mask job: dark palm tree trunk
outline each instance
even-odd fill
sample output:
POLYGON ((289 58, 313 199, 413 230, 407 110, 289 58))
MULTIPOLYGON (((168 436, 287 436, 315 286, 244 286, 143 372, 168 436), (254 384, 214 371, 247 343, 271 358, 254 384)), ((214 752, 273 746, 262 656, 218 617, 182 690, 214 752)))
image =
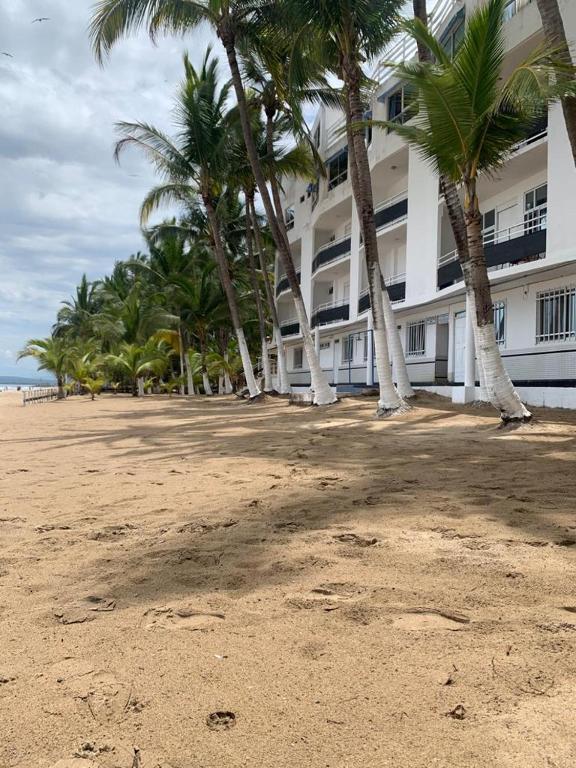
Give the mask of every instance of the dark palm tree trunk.
POLYGON ((315 405, 327 405, 335 402, 336 396, 329 384, 319 362, 296 272, 287 239, 283 235, 268 189, 252 132, 250 121, 250 115, 236 53, 234 33, 226 23, 222 23, 217 31, 225 48, 238 104, 238 110, 247 152, 251 167, 265 210, 270 228, 284 268, 293 296, 306 355, 310 369, 315 405))
POLYGON ((361 123, 364 117, 364 111, 361 95, 362 72, 356 61, 345 59, 342 67, 345 84, 345 110, 349 149, 352 187, 364 240, 364 248, 374 328, 374 340, 376 352, 376 363, 380 385, 380 396, 379 409, 383 412, 393 411, 402 405, 402 398, 414 395, 410 384, 401 343, 386 287, 383 284, 379 259, 370 168, 363 127, 354 127, 361 123), (394 388, 389 362, 388 339, 391 344, 393 361, 398 384, 398 393, 394 388))
MULTIPOLYGON (((561 13, 557 0, 536 0, 542 21, 544 32, 549 45, 556 49, 559 49, 559 53, 568 65, 572 65, 572 60, 561 13)), ((576 97, 570 96, 561 100, 566 126, 574 160, 576 165, 576 97)))
POLYGON ((252 364, 242 326, 234 289, 230 275, 228 264, 224 250, 219 227, 219 222, 210 195, 204 194, 203 199, 210 225, 213 239, 215 256, 223 289, 227 299, 232 323, 238 342, 239 351, 241 355, 246 382, 251 398, 257 397, 260 393, 255 380, 252 364))
POLYGON ((64 384, 64 377, 62 376, 57 376, 57 386, 58 390, 57 395, 57 399, 64 399, 65 397, 64 384))
POLYGON ((256 305, 261 343, 262 364, 264 375, 264 392, 272 392, 271 373, 266 330, 266 321, 256 269, 253 247, 252 229, 248 204, 248 196, 246 195, 245 227, 246 247, 248 258, 249 270, 249 274, 256 305))
POLYGON ((529 420, 532 416, 523 405, 506 370, 496 341, 493 316, 493 304, 484 251, 482 220, 476 192, 476 182, 469 179, 466 183, 466 204, 464 213, 466 222, 469 258, 462 266, 469 305, 475 310, 476 328, 475 337, 477 354, 483 368, 489 401, 500 411, 503 422, 529 420))
POLYGON ((267 265, 255 208, 253 195, 247 199, 247 203, 250 214, 256 247, 258 253, 260 268, 263 275, 266 296, 273 325, 273 330, 277 348, 277 355, 279 388, 280 394, 288 394, 290 390, 286 365, 285 350, 280 328, 279 319, 267 265))

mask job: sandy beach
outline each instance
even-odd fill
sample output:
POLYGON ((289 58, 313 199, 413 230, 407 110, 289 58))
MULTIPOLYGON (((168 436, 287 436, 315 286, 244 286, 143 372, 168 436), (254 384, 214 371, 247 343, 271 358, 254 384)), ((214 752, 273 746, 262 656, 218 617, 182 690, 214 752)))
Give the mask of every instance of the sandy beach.
POLYGON ((134 745, 140 749, 141 768, 505 768, 572 768, 576 763, 576 520, 574 516, 575 413, 540 410, 536 423, 515 431, 499 431, 494 410, 456 407, 438 398, 420 397, 410 414, 381 423, 373 419, 374 402, 348 399, 327 410, 301 409, 275 399, 250 407, 232 398, 205 399, 104 397, 21 407, 20 393, 0 394, 1 451, 0 485, 0 768, 132 768, 134 745))

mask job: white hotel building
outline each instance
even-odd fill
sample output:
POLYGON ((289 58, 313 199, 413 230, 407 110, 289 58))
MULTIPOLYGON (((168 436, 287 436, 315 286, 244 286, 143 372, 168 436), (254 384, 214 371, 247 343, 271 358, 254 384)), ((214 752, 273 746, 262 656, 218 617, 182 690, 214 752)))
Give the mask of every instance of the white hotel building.
MULTIPOLYGON (((576 407, 576 173, 560 106, 556 104, 494 177, 482 177, 479 188, 498 339, 505 364, 525 400, 534 405, 576 407)), ((412 383, 462 401, 474 395, 473 339, 470 313, 466 312, 464 286, 445 205, 439 195, 438 177, 424 161, 396 135, 376 128, 368 138, 381 268, 392 300, 412 383)), ((340 392, 372 385, 376 378, 364 256, 349 175, 342 113, 325 107, 318 113, 312 132, 326 166, 326 176, 315 185, 297 181, 286 181, 283 200, 292 252, 323 367, 340 392)), ((277 262, 275 290, 291 385, 309 387, 310 379, 291 292, 277 262)), ((544 38, 535 1, 509 0, 505 23, 508 63, 520 61, 544 38)), ((462 34, 465 20, 480 0, 429 0, 433 30, 447 48, 455 46, 462 34)), ((371 106, 374 120, 410 120, 401 84, 392 69, 379 65, 374 76, 378 83, 371 106)), ((560 0, 568 39, 576 42, 576 0, 560 0)), ((387 61, 415 56, 415 46, 403 37, 384 54, 387 61)))

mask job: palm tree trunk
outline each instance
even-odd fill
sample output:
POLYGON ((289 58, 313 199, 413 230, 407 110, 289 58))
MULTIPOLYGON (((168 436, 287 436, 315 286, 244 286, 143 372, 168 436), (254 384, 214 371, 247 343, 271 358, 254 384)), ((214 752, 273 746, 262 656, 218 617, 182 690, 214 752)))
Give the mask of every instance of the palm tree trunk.
POLYGON ((293 296, 304 347, 311 374, 311 385, 314 395, 314 404, 319 405, 329 405, 337 400, 336 394, 330 386, 327 378, 320 365, 295 269, 282 220, 277 217, 270 197, 254 139, 250 122, 250 115, 236 53, 234 33, 223 23, 218 29, 218 33, 225 47, 232 77, 233 84, 238 104, 238 109, 248 156, 254 177, 262 200, 274 240, 280 256, 293 296))
POLYGON ((271 371, 266 332, 266 321, 256 269, 253 247, 252 231, 248 203, 246 203, 245 222, 245 230, 246 246, 248 258, 250 279, 255 299, 261 342, 262 358, 262 362, 264 377, 264 392, 272 392, 273 389, 271 377, 271 371))
POLYGON ((231 279, 227 260, 224 251, 219 228, 219 222, 211 200, 208 195, 204 195, 203 199, 212 232, 216 260, 223 289, 227 299, 233 327, 237 338, 239 350, 242 361, 246 383, 251 399, 259 396, 260 392, 255 381, 251 359, 242 327, 234 289, 231 279))
POLYGON ((467 181, 466 192, 465 218, 466 222, 469 258, 463 266, 466 289, 470 296, 471 306, 475 307, 477 327, 475 334, 477 345, 477 355, 485 376, 488 400, 500 411, 503 422, 530 420, 531 414, 522 403, 504 366, 496 340, 493 319, 493 305, 484 252, 481 215, 476 194, 475 181, 467 181))
POLYGON ((187 354, 184 355, 184 360, 186 372, 187 388, 187 392, 189 396, 194 396, 195 392, 193 374, 191 367, 189 358, 187 354))
POLYGON ((346 123, 349 148, 349 162, 353 192, 364 239, 364 248, 373 323, 373 333, 380 392, 378 411, 381 415, 389 414, 404 406, 403 396, 410 396, 414 394, 410 384, 396 324, 386 288, 382 286, 382 278, 379 260, 370 171, 363 130, 351 128, 354 124, 363 121, 363 111, 360 95, 360 73, 358 67, 351 67, 344 71, 346 85, 345 104, 346 123), (393 360, 401 392, 397 391, 393 382, 388 344, 388 339, 394 334, 397 338, 397 345, 393 345, 393 360), (387 326, 390 326, 390 337, 387 333, 387 326), (384 309, 387 303, 388 312, 384 309))
POLYGON ((181 383, 179 389, 182 396, 186 394, 186 391, 184 381, 185 372, 184 355, 184 346, 181 326, 180 325, 178 330, 179 334, 179 349, 180 367, 180 371, 181 383))
POLYGON ((57 376, 57 386, 58 390, 57 395, 57 399, 65 399, 64 380, 62 376, 57 376))
POLYGON ((210 382, 209 376, 207 370, 204 368, 202 371, 202 379, 204 392, 206 396, 212 396, 213 394, 212 388, 210 382))
MULTIPOLYGON (((572 66, 572 60, 561 13, 557 0, 537 0, 537 4, 540 14, 545 35, 550 46, 555 49, 559 49, 559 53, 568 65, 572 66)), ((576 164, 576 97, 571 96, 562 98, 561 102, 568 135, 575 164, 576 164)))
POLYGON ((280 394, 288 394, 291 390, 288 377, 285 350, 280 328, 279 320, 276 305, 267 267, 264 249, 262 245, 260 229, 258 224, 253 197, 250 197, 247 202, 250 213, 255 242, 259 258, 260 268, 263 275, 266 296, 273 325, 273 335, 276 343, 277 349, 278 377, 279 381, 278 388, 280 394))

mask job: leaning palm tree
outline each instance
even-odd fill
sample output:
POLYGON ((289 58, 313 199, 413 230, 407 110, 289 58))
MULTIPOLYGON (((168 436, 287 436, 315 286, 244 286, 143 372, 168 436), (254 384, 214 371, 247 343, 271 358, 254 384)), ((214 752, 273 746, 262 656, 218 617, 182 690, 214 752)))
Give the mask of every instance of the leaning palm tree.
POLYGON ((282 218, 278 216, 272 201, 252 130, 251 111, 247 100, 238 59, 237 48, 240 42, 256 38, 260 29, 258 22, 259 12, 271 7, 268 0, 98 0, 91 24, 91 35, 96 56, 101 62, 119 38, 146 25, 152 38, 163 32, 180 34, 197 29, 207 22, 215 31, 225 49, 237 101, 242 131, 247 153, 271 232, 293 295, 306 355, 310 368, 314 401, 318 406, 334 403, 337 397, 320 365, 282 218))
POLYGON ((71 348, 69 341, 57 336, 52 336, 44 339, 32 339, 27 342, 23 350, 20 351, 17 358, 19 360, 26 357, 32 357, 36 359, 38 366, 38 370, 48 371, 54 375, 57 381, 58 393, 58 398, 62 400, 65 396, 65 385, 66 375, 69 369, 71 348))
POLYGON ((190 206, 200 199, 205 209, 210 226, 214 254, 242 359, 247 386, 253 399, 261 394, 256 384, 225 249, 222 233, 222 222, 218 214, 218 205, 226 188, 227 172, 234 149, 234 135, 226 109, 230 88, 229 84, 218 85, 218 64, 209 47, 199 72, 193 67, 187 56, 184 57, 185 79, 181 87, 176 106, 176 120, 179 133, 176 142, 152 126, 142 123, 119 123, 118 130, 123 137, 116 146, 116 158, 128 144, 142 150, 165 181, 148 194, 141 207, 141 220, 144 225, 150 214, 163 203, 174 202, 190 206))
MULTIPOLYGON (((567 64, 572 65, 572 59, 558 0, 536 0, 542 21, 545 36, 550 46, 558 49, 558 53, 567 64)), ((576 165, 576 96, 566 95, 561 98, 562 107, 566 126, 574 160, 576 165)))
POLYGON ((383 123, 417 148, 434 166, 439 174, 463 186, 464 194, 465 234, 468 247, 466 257, 459 255, 470 305, 476 315, 477 328, 476 335, 479 364, 483 372, 490 402, 501 411, 502 421, 527 420, 531 416, 522 403, 503 364, 495 336, 491 293, 483 247, 482 222, 477 187, 479 175, 490 173, 502 165, 529 128, 551 102, 573 91, 572 68, 553 55, 549 48, 537 48, 508 75, 504 76, 505 41, 503 28, 504 0, 489 0, 470 17, 462 44, 452 60, 419 18, 407 24, 416 40, 431 52, 433 60, 399 65, 396 71, 403 81, 413 86, 417 94, 419 112, 412 124, 383 123))
POLYGON ((286 20, 297 19, 302 27, 295 32, 295 44, 313 48, 313 53, 318 52, 325 67, 343 81, 342 100, 346 123, 351 184, 362 233, 374 332, 374 341, 380 392, 378 407, 378 415, 388 415, 406 407, 403 398, 413 396, 402 346, 390 299, 382 278, 378 249, 370 168, 364 130, 362 123, 366 109, 363 93, 367 80, 363 63, 374 58, 390 41, 398 29, 399 11, 405 0, 337 0, 327 3, 310 0, 286 0, 286 20), (390 365, 389 344, 398 388, 394 386, 390 365))

